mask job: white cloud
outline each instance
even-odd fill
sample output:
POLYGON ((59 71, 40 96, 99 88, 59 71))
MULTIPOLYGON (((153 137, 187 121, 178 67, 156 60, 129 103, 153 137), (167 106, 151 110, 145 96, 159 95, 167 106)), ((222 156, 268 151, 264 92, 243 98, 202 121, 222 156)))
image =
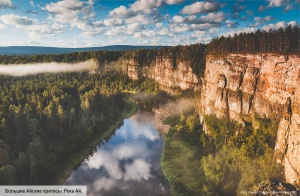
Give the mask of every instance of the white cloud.
POLYGON ((176 23, 181 23, 185 22, 185 18, 182 16, 175 15, 173 18, 173 21, 176 23))
POLYGON ((0 19, 3 23, 15 26, 26 26, 31 25, 38 22, 37 21, 36 19, 32 19, 27 17, 24 17, 13 14, 8 14, 0 16, 0 19))
POLYGON ((155 25, 157 29, 161 29, 163 25, 161 22, 159 23, 158 23, 155 25))
POLYGON ((0 0, 0 9, 3 8, 8 8, 13 7, 13 5, 11 1, 12 0, 0 0))
POLYGON ((238 26, 238 22, 234 22, 232 21, 226 20, 226 24, 228 28, 236 28, 238 26))
POLYGON ((13 14, 6 14, 8 15, 4 15, 0 16, 0 20, 5 24, 11 25, 26 32, 33 38, 41 38, 60 33, 62 33, 66 26, 55 23, 53 24, 46 23, 44 24, 38 24, 38 22, 36 19, 32 19, 27 17, 20 16, 13 14))
POLYGON ((188 15, 203 13, 215 12, 216 11, 221 7, 221 4, 216 2, 197 2, 190 5, 185 6, 181 11, 182 14, 190 14, 188 15))
POLYGON ((157 32, 157 34, 163 36, 170 35, 171 34, 168 28, 165 28, 161 29, 161 30, 157 32))
MULTIPOLYGON (((93 22, 91 19, 95 17, 95 13, 93 11, 93 4, 94 4, 93 0, 89 0, 83 2, 79 0, 64 0, 54 3, 52 2, 44 7, 42 9, 50 14, 49 18, 56 22, 61 23, 65 23, 69 24, 72 28, 76 27, 82 31, 82 35, 87 38, 90 38, 100 34, 104 33, 105 29, 102 26, 104 22, 102 21, 97 21, 93 22)), ((105 25, 110 26, 108 25, 113 25, 111 21, 105 21, 105 25)))
POLYGON ((128 30, 131 31, 140 31, 144 29, 144 25, 143 25, 139 23, 131 23, 133 24, 129 24, 127 27, 128 30))
POLYGON ((54 15, 54 16, 53 20, 62 23, 68 23, 78 16, 77 15, 81 12, 81 11, 83 7, 83 3, 81 1, 77 0, 64 0, 56 3, 50 2, 52 3, 48 4, 43 8, 41 8, 45 11, 49 12, 49 13, 54 15))
POLYGON ((33 25, 29 27, 24 28, 26 32, 28 32, 31 38, 42 38, 62 33, 65 29, 65 26, 60 24, 55 23, 53 24, 49 24, 33 25))
POLYGON ((283 21, 279 22, 275 24, 272 24, 266 25, 261 28, 266 31, 267 31, 271 29, 276 30, 280 28, 286 28, 288 25, 295 26, 297 25, 297 22, 296 21, 292 21, 288 23, 287 23, 283 21))
POLYGON ((31 0, 30 3, 30 4, 33 8, 35 6, 34 1, 31 0))
POLYGON ((224 36, 230 36, 228 35, 233 36, 235 35, 233 34, 246 33, 250 33, 254 32, 253 33, 258 30, 258 29, 254 27, 249 27, 251 28, 245 28, 237 30, 229 31, 225 33, 221 34, 224 36))
POLYGON ((203 21, 212 23, 216 22, 220 22, 219 23, 224 21, 226 19, 226 15, 222 12, 219 12, 215 13, 210 13, 206 16, 202 16, 199 18, 203 21))
POLYGON ((141 11, 145 13, 150 14, 152 13, 154 7, 155 8, 159 7, 163 4, 163 0, 140 0, 136 1, 131 6, 130 4, 130 9, 134 12, 136 12, 141 11))
POLYGON ((6 28, 7 27, 3 24, 0 24, 0 30, 2 30, 6 28))
POLYGON ((270 8, 271 7, 280 7, 284 4, 290 1, 288 0, 268 0, 270 8))
POLYGON ((71 27, 76 27, 82 31, 82 35, 87 38, 90 38, 94 36, 104 32, 105 29, 102 27, 103 23, 102 21, 90 22, 92 21, 85 20, 81 20, 81 19, 77 17, 70 21, 71 27))
POLYGON ((120 19, 105 19, 103 22, 104 25, 107 26, 113 27, 114 26, 119 26, 124 24, 124 21, 120 19))
POLYGON ((204 16, 200 16, 198 19, 196 15, 184 16, 185 17, 181 16, 175 15, 172 19, 174 23, 180 23, 197 24, 213 23, 212 24, 220 23, 224 22, 224 20, 228 17, 222 12, 218 12, 216 13, 210 13, 204 16))
POLYGON ((170 5, 176 4, 180 4, 184 2, 184 0, 165 0, 166 3, 170 5))
MULTIPOLYGON (((284 7, 284 11, 286 12, 292 9, 293 7, 291 0, 266 0, 270 3, 266 6, 259 6, 259 9, 257 9, 261 12, 267 9, 277 7, 284 7)), ((296 2, 297 4, 297 1, 296 2)))
POLYGON ((198 31, 194 31, 191 35, 191 37, 196 38, 202 37, 206 35, 208 33, 206 31, 196 30, 198 31))
POLYGON ((135 15, 135 13, 129 9, 128 9, 124 6, 123 5, 109 12, 109 16, 116 18, 129 18, 135 15))
POLYGON ((254 27, 259 25, 263 23, 265 23, 269 21, 273 20, 275 19, 271 16, 267 16, 263 18, 259 17, 254 17, 254 20, 256 23, 249 26, 253 26, 254 27))

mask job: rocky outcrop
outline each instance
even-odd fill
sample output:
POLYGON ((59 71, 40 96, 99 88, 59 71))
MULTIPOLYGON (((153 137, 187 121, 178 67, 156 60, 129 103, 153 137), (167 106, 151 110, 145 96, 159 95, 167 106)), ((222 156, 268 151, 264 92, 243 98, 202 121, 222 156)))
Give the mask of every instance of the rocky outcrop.
POLYGON ((206 59, 206 68, 204 76, 202 80, 201 99, 201 115, 214 114, 218 117, 227 117, 243 124, 252 121, 254 114, 256 113, 263 117, 280 119, 279 129, 273 131, 278 131, 278 136, 275 149, 278 158, 278 162, 282 163, 285 169, 285 177, 288 182, 296 185, 300 185, 300 58, 294 54, 288 56, 273 54, 247 55, 233 54, 220 57, 208 55, 206 59))
POLYGON ((183 90, 190 89, 196 89, 198 86, 199 81, 197 76, 193 73, 191 66, 191 62, 189 61, 184 61, 177 59, 172 59, 167 57, 159 56, 156 59, 155 72, 153 78, 159 83, 162 88, 166 89, 170 89, 176 87, 178 87, 183 90))
POLYGON ((139 79, 141 74, 141 70, 140 70, 138 62, 136 58, 129 58, 131 59, 127 59, 123 60, 123 64, 122 68, 124 72, 128 74, 128 77, 132 79, 133 80, 137 80, 139 79))
POLYGON ((159 83, 161 89, 171 92, 172 88, 178 87, 183 90, 190 89, 197 89, 198 87, 199 81, 198 77, 194 74, 192 70, 190 61, 183 61, 178 59, 174 60, 168 57, 159 56, 155 58, 157 59, 154 67, 154 71, 149 71, 151 70, 149 66, 140 67, 136 58, 134 58, 123 60, 123 71, 128 74, 129 78, 134 79, 132 80, 137 80, 141 77, 148 77, 153 79, 159 83))

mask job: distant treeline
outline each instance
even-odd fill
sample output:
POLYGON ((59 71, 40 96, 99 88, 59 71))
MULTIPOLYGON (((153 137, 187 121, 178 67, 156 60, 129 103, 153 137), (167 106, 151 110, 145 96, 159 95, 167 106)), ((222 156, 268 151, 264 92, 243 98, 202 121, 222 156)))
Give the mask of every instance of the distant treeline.
POLYGON ((225 37, 223 36, 215 38, 208 44, 207 49, 207 54, 215 54, 240 53, 245 53, 274 52, 283 53, 281 54, 298 53, 299 55, 299 44, 300 28, 296 26, 292 27, 290 24, 286 29, 280 28, 278 30, 274 30, 270 29, 268 32, 264 30, 258 30, 254 33, 245 33, 235 34, 232 38, 231 36, 225 37))

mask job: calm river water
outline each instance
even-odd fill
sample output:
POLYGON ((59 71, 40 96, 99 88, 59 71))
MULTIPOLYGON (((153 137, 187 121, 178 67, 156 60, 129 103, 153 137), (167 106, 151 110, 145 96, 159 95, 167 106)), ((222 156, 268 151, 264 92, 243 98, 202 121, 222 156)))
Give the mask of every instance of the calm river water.
POLYGON ((162 132, 159 132, 162 126, 159 120, 154 118, 154 115, 150 115, 140 111, 130 118, 124 120, 124 124, 120 127, 108 141, 104 141, 98 146, 96 151, 85 160, 81 164, 77 169, 73 171, 65 183, 67 185, 87 185, 88 196, 101 195, 112 195, 116 196, 131 195, 136 196, 151 195, 171 195, 168 184, 162 173, 160 166, 160 160, 162 152, 163 142, 162 132))

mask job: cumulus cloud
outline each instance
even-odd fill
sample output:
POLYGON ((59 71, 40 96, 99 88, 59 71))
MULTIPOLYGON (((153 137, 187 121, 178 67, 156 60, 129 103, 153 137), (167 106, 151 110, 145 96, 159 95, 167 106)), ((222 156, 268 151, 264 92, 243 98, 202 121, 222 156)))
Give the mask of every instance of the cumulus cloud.
POLYGON ((128 9, 124 6, 123 5, 109 12, 109 16, 113 17, 114 18, 129 18, 135 15, 135 13, 129 9, 128 9))
POLYGON ((269 21, 273 20, 275 19, 271 16, 267 16, 263 18, 259 17, 254 17, 254 20, 256 23, 249 26, 254 26, 252 27, 258 26, 263 23, 265 23, 269 21))
POLYGON ((0 0, 0 9, 5 8, 12 8, 13 6, 12 2, 10 1, 12 0, 0 0))
POLYGON ((221 23, 227 18, 225 14, 222 12, 218 12, 216 13, 210 13, 206 15, 202 16, 199 17, 199 19, 196 15, 186 16, 181 16, 175 15, 172 19, 174 23, 180 23, 197 24, 201 24, 210 23, 212 24, 221 23))
POLYGON ((24 17, 13 14, 7 14, 0 16, 0 20, 4 23, 9 25, 20 26, 26 26, 31 25, 38 22, 37 21, 36 19, 32 19, 27 17, 24 17))
POLYGON ((92 37, 103 32, 103 31, 104 30, 99 27, 99 22, 93 22, 89 19, 91 19, 95 17, 95 13, 93 11, 93 4, 94 4, 93 0, 91 0, 83 2, 79 0, 64 0, 56 2, 52 2, 44 7, 42 9, 50 14, 49 19, 53 20, 54 22, 61 23, 69 23, 72 27, 76 27, 82 31, 82 35, 85 37, 92 37))
POLYGON ((104 25, 107 26, 113 27, 114 26, 119 26, 124 24, 124 21, 120 19, 105 19, 103 22, 104 25))
POLYGON ((226 20, 226 24, 228 28, 234 28, 238 27, 238 24, 240 23, 231 21, 230 20, 226 20))
POLYGON ((5 24, 14 26, 17 28, 22 30, 30 35, 30 37, 35 38, 41 38, 60 33, 62 33, 65 28, 65 26, 64 25, 56 24, 57 23, 51 24, 50 23, 40 24, 39 25, 38 20, 30 18, 24 16, 20 16, 13 14, 8 14, 0 16, 0 21, 1 21, 5 24))
MULTIPOLYGON (((286 12, 294 8, 293 7, 291 0, 267 0, 268 4, 267 6, 259 6, 258 10, 261 12, 267 9, 273 8, 276 7, 282 7, 284 8, 284 12, 286 12)), ((297 1, 296 2, 297 4, 297 1)))
POLYGON ((143 12, 148 14, 152 13, 153 9, 153 8, 157 8, 163 5, 163 1, 161 0, 140 0, 136 1, 131 6, 130 4, 130 9, 134 12, 142 11, 143 12))
POLYGON ((89 1, 89 3, 84 3, 79 0, 61 0, 63 1, 59 1, 56 3, 52 2, 44 7, 43 6, 42 10, 46 11, 54 16, 53 20, 57 21, 55 22, 65 23, 69 23, 74 18, 75 18, 81 13, 85 14, 85 16, 89 16, 91 13, 87 11, 86 7, 88 7, 92 6, 92 1, 89 1))
POLYGON ((221 4, 216 2, 197 2, 186 6, 182 9, 180 13, 185 14, 194 15, 192 14, 206 13, 218 11, 221 7, 221 4))
POLYGON ((296 21, 292 21, 288 23, 287 23, 283 21, 279 22, 275 24, 272 24, 266 25, 261 28, 266 31, 267 31, 271 29, 276 30, 280 28, 286 28, 288 25, 295 26, 297 25, 297 22, 296 21))

